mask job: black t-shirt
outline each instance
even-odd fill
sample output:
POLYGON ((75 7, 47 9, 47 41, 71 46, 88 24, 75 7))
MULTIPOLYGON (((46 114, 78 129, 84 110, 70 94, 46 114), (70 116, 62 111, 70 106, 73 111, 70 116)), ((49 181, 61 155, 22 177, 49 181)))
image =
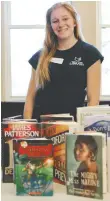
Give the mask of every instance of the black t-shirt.
MULTIPOLYGON (((76 112, 76 108, 79 107, 83 106, 86 93, 87 81, 87 69, 97 61, 100 60, 101 62, 103 61, 103 57, 97 48, 81 40, 78 40, 76 44, 71 48, 67 50, 56 50, 56 52, 54 56, 51 60, 49 66, 50 82, 49 82, 45 85, 44 89, 39 89, 36 96, 35 100, 35 104, 40 106, 40 112, 41 114, 50 113, 68 113, 75 114, 76 112)), ((29 61, 29 62, 35 70, 36 70, 39 59, 41 50, 40 50, 32 56, 29 61)))

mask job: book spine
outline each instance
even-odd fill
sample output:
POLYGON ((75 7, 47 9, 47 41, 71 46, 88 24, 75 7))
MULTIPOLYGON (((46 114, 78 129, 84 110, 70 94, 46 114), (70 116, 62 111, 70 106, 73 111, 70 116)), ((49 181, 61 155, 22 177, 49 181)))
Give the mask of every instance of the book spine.
POLYGON ((103 179, 103 193, 107 193, 107 153, 106 155, 107 151, 106 138, 106 136, 103 136, 102 138, 103 142, 101 143, 103 143, 102 154, 102 158, 103 160, 102 165, 103 179))
POLYGON ((109 157, 110 149, 110 131, 108 132, 107 141, 107 170, 108 184, 107 189, 110 194, 110 155, 109 157))

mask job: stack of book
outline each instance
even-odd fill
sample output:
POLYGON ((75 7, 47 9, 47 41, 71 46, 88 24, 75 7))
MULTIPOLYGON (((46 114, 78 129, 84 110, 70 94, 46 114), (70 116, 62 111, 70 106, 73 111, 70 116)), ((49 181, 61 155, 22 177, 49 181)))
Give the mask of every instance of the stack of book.
POLYGON ((77 108, 77 120, 80 125, 80 132, 73 135, 70 134, 66 135, 66 166, 67 176, 66 180, 67 180, 66 184, 67 188, 67 194, 93 198, 102 199, 104 194, 108 192, 110 192, 110 160, 108 155, 110 148, 110 138, 109 140, 110 134, 110 107, 108 106, 98 106, 96 107, 89 107, 77 108))
POLYGON ((8 119, 3 119, 2 124, 2 172, 3 174, 2 179, 4 183, 8 183, 13 182, 13 146, 13 139, 16 138, 33 138, 37 138, 41 137, 41 124, 39 123, 35 120, 30 120, 16 119, 6 118, 8 119))
POLYGON ((109 157, 110 147, 110 107, 106 105, 106 106, 87 107, 77 108, 77 122, 75 122, 73 117, 68 114, 57 114, 41 115, 39 124, 36 120, 25 120, 18 118, 7 118, 2 121, 2 156, 3 178, 3 182, 14 182, 16 186, 16 195, 31 195, 38 196, 53 195, 53 181, 60 184, 66 185, 67 194, 70 195, 94 198, 99 199, 103 199, 103 195, 107 192, 110 192, 110 161, 109 157))

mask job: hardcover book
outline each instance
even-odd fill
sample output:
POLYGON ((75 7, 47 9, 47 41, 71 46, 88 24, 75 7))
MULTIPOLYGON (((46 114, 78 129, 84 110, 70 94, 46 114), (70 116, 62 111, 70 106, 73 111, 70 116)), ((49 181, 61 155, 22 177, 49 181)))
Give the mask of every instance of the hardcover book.
POLYGON ((53 194, 53 151, 52 146, 53 148, 52 141, 44 138, 39 138, 37 139, 15 139, 13 140, 14 150, 14 168, 16 184, 16 195, 20 195, 25 196, 23 195, 34 196, 52 196, 53 194))
POLYGON ((110 126, 110 115, 93 115, 91 116, 85 116, 84 119, 84 130, 87 131, 93 131, 105 133, 107 135, 108 130, 110 126))
POLYGON ((84 119, 86 116, 101 115, 110 115, 110 106, 90 106, 86 107, 81 107, 77 108, 77 121, 80 125, 80 129, 82 129, 79 131, 84 131, 84 119))
POLYGON ((69 132, 74 133, 78 130, 78 124, 75 122, 69 121, 71 122, 64 122, 59 121, 55 122, 48 122, 42 123, 42 136, 46 137, 47 138, 52 140, 53 144, 53 148, 54 166, 54 182, 59 183, 65 185, 66 179, 65 173, 66 169, 65 164, 65 133, 69 132))
POLYGON ((110 126, 108 127, 107 140, 107 169, 108 183, 108 191, 110 194, 110 126))
POLYGON ((79 196, 86 197, 101 199, 103 198, 104 187, 105 189, 107 184, 105 179, 105 177, 104 179, 106 172, 106 162, 105 164, 106 158, 106 142, 105 135, 96 133, 92 134, 87 134, 87 133, 83 135, 78 134, 74 135, 66 135, 66 162, 67 160, 66 166, 66 170, 67 180, 66 184, 67 190, 67 194, 79 196))
POLYGON ((110 115, 94 115, 92 116, 86 116, 84 119, 84 130, 87 131, 95 131, 104 133, 106 137, 107 147, 107 162, 106 160, 107 168, 107 178, 106 176, 108 184, 107 187, 108 185, 108 191, 110 191, 110 183, 109 179, 110 181, 109 173, 110 169, 109 164, 109 156, 108 158, 109 152, 109 137, 108 133, 110 129, 110 115))
POLYGON ((9 121, 3 121, 2 124, 2 174, 3 172, 2 178, 3 182, 10 183, 8 182, 13 182, 13 145, 12 140, 15 138, 39 138, 41 135, 41 124, 34 121, 30 122, 21 120, 11 121, 7 120, 9 121))
POLYGON ((74 117, 68 114, 49 114, 45 115, 40 115, 40 120, 41 122, 52 121, 50 122, 59 121, 74 121, 74 117))

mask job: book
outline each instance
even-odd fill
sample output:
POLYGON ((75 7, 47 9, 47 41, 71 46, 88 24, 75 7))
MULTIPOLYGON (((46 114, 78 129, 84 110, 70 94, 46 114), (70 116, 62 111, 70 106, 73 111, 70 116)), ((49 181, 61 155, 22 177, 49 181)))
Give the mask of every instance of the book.
POLYGON ((25 139, 21 138, 23 139, 15 139, 13 140, 14 150, 14 167, 15 177, 16 191, 16 195, 20 195, 25 196, 25 195, 32 196, 52 196, 53 194, 53 148, 52 141, 44 138, 29 139, 25 139))
POLYGON ((110 115, 110 107, 108 106, 89 106, 87 107, 81 107, 77 108, 77 121, 80 125, 80 131, 84 131, 84 120, 85 116, 101 115, 107 115, 105 114, 110 115))
POLYGON ((108 127, 107 140, 107 170, 108 184, 108 191, 110 194, 110 155, 109 157, 110 149, 110 126, 108 127))
POLYGON ((3 121, 12 120, 18 119, 22 119, 22 115, 15 115, 17 116, 12 116, 3 118, 3 121))
POLYGON ((42 136, 46 137, 47 139, 51 139, 53 143, 53 148, 54 166, 54 182, 59 183, 65 185, 66 179, 66 171, 65 162, 66 164, 65 157, 65 133, 70 132, 74 134, 78 129, 79 124, 75 122, 70 121, 70 122, 57 121, 55 122, 48 122, 42 123, 42 136))
POLYGON ((85 116, 84 119, 84 130, 87 131, 93 131, 105 133, 107 136, 108 129, 110 125, 110 117, 109 113, 108 115, 95 115, 95 114, 91 116, 85 116))
POLYGON ((19 121, 23 122, 21 121, 26 122, 24 121, 29 122, 37 122, 37 119, 24 119, 23 120, 22 115, 16 115, 18 116, 13 116, 5 118, 2 119, 3 122, 7 121, 6 122, 10 121, 8 122, 12 121, 13 122, 19 121))
POLYGON ((2 159, 2 180, 4 183, 8 183, 13 182, 13 145, 12 140, 15 138, 37 138, 41 137, 41 124, 36 121, 28 122, 27 120, 23 121, 21 121, 20 119, 16 121, 3 121, 2 124, 2 159))
POLYGON ((67 134, 66 137, 66 182, 67 194, 85 197, 95 198, 99 199, 103 199, 103 193, 104 193, 107 186, 106 179, 106 140, 105 136, 101 133, 94 132, 94 135, 93 133, 80 134, 73 135, 71 134, 67 134))
POLYGON ((67 113, 68 114, 54 114, 40 115, 40 121, 43 122, 50 121, 48 122, 53 121, 51 122, 56 121, 74 121, 74 117, 71 115, 67 113))
POLYGON ((94 115, 92 116, 86 116, 84 119, 84 130, 89 131, 91 130, 92 131, 94 130, 95 131, 104 133, 106 135, 107 151, 107 159, 106 163, 107 165, 107 173, 108 191, 109 191, 110 182, 109 179, 110 181, 109 173, 110 169, 109 162, 109 156, 108 158, 109 152, 109 133, 108 135, 110 128, 110 115, 94 115))

